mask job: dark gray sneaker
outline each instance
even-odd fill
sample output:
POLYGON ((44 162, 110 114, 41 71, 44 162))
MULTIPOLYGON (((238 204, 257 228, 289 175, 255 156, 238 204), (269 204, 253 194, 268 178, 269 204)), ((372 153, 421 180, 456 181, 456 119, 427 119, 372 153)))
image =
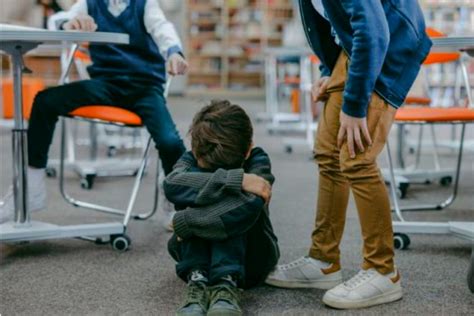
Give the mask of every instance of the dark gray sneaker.
POLYGON ((206 316, 209 301, 209 297, 205 282, 200 282, 190 281, 188 284, 186 297, 185 301, 181 307, 176 311, 176 316, 206 316))
POLYGON ((214 286, 210 288, 210 303, 207 315, 210 316, 242 316, 242 311, 240 305, 240 299, 242 290, 236 287, 226 283, 222 283, 214 286))

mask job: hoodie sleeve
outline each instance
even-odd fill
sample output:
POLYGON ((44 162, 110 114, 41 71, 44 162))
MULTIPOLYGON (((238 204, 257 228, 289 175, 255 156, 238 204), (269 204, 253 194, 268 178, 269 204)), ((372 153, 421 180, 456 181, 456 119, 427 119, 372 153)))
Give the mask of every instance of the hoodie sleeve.
POLYGON ((372 94, 374 90, 376 81, 381 71, 389 45, 390 37, 388 25, 381 0, 366 0, 362 1, 346 0, 340 0, 344 9, 350 17, 350 23, 354 34, 353 39, 352 51, 350 53, 351 62, 348 71, 348 78, 345 86, 343 107, 342 108, 344 113, 350 116, 359 118, 366 117, 368 105, 372 94))

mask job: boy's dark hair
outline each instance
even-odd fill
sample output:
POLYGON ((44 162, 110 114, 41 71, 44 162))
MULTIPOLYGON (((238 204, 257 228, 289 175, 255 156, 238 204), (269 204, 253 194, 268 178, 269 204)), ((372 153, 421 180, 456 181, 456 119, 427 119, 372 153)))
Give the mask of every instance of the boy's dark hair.
POLYGON ((204 168, 214 170, 219 168, 230 169, 241 168, 245 160, 252 143, 253 133, 253 128, 250 119, 244 110, 240 106, 232 104, 226 100, 212 100, 210 104, 201 109, 195 116, 189 131, 191 138, 191 145, 193 153, 204 168))

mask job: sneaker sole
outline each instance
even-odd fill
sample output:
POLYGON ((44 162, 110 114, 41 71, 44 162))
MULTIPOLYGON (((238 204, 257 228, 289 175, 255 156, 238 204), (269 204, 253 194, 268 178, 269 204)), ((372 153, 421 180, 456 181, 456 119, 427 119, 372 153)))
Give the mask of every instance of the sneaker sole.
POLYGON ((207 311, 207 316, 220 316, 224 315, 229 316, 239 316, 243 315, 242 312, 237 311, 233 310, 225 309, 211 309, 207 311))
POLYGON ((328 306, 338 309, 353 309, 364 308, 382 304, 394 302, 400 300, 403 296, 402 290, 401 288, 392 292, 386 293, 373 298, 356 301, 346 302, 342 302, 332 298, 325 295, 323 298, 323 303, 328 306))
POLYGON ((342 283, 342 278, 339 279, 323 281, 310 281, 306 282, 300 281, 285 281, 274 279, 266 279, 265 283, 272 286, 280 288, 292 288, 296 289, 301 288, 311 288, 327 290, 331 289, 338 285, 342 283))

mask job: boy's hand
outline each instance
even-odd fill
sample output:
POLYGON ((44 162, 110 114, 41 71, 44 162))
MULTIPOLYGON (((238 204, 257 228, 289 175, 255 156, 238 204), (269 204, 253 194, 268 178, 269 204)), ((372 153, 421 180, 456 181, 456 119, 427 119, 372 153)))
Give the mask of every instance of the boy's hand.
POLYGON ((171 75, 182 75, 186 74, 188 68, 188 64, 184 58, 178 53, 174 53, 169 57, 168 62, 167 69, 168 67, 168 73, 171 75))
POLYGON ((70 31, 75 30, 89 32, 93 32, 97 30, 97 25, 92 17, 88 15, 79 15, 74 18, 70 20, 63 24, 62 28, 65 30, 70 31))
POLYGON ((362 140, 362 134, 367 144, 370 146, 372 145, 372 141, 368 129, 367 124, 367 120, 365 117, 363 118, 352 117, 348 115, 341 111, 340 116, 340 127, 337 139, 337 145, 340 149, 344 140, 347 136, 347 143, 349 154, 351 158, 355 158, 355 144, 361 152, 364 152, 365 150, 362 140))
POLYGON ((272 192, 272 188, 269 182, 263 178, 259 176, 252 174, 248 174, 244 173, 242 184, 242 189, 247 192, 254 194, 264 199, 266 205, 270 202, 272 192))
POLYGON ((329 77, 327 76, 323 76, 325 77, 322 77, 312 85, 311 91, 313 102, 323 101, 327 101, 328 95, 326 92, 327 86, 329 81, 329 77))

